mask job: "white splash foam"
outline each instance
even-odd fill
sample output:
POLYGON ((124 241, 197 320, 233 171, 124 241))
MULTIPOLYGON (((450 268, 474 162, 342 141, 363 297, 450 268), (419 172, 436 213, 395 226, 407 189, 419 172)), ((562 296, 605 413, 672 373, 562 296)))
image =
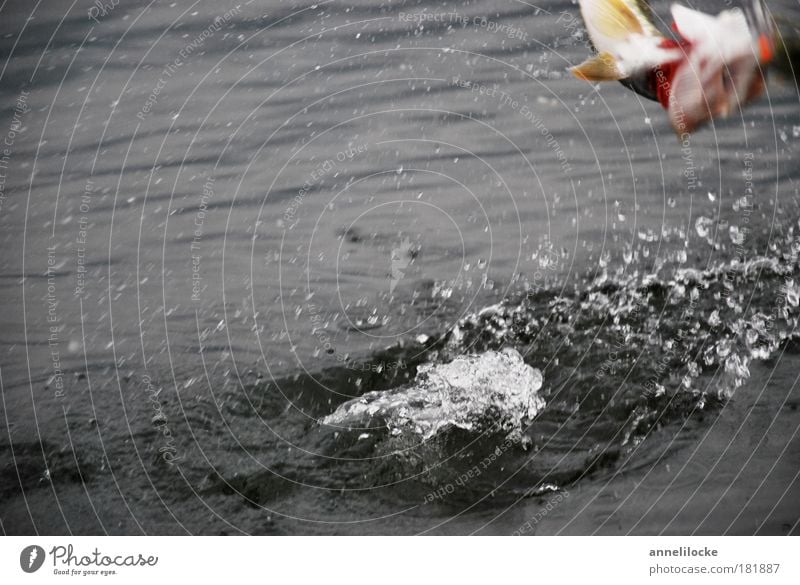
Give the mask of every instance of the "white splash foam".
POLYGON ((398 389, 371 392, 341 405, 321 422, 328 425, 362 428, 377 419, 384 422, 393 436, 412 431, 427 440, 446 428, 456 427, 472 432, 500 432, 515 440, 522 441, 524 428, 546 405, 539 393, 543 383, 542 373, 525 363, 517 350, 507 348, 499 352, 491 351, 476 355, 461 356, 446 364, 428 364, 420 366, 414 382, 398 389))

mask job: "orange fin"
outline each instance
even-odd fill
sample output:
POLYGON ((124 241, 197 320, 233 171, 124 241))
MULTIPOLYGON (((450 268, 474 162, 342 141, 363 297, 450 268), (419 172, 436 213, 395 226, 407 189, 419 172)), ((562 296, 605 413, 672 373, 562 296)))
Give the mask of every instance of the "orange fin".
POLYGON ((588 81, 617 81, 626 77, 625 75, 620 72, 615 59, 610 53, 605 52, 588 59, 579 65, 569 70, 578 78, 588 81))

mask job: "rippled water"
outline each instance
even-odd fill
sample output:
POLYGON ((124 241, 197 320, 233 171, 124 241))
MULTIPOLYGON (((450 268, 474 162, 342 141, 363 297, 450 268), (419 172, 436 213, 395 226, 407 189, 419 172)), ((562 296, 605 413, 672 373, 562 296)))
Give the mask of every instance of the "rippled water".
MULTIPOLYGON (((778 81, 756 106, 685 139, 674 136, 661 109, 616 85, 597 87, 577 81, 564 72, 589 52, 572 2, 277 2, 166 4, 130 2, 102 11, 88 2, 3 5, 0 21, 2 160, 0 366, 2 405, 0 516, 4 532, 221 533, 387 533, 798 532, 797 318, 800 289, 797 152, 800 136, 797 86, 778 81), (432 421, 439 416, 442 380, 427 387, 424 376, 462 366, 468 370, 447 424, 398 435, 399 421, 432 421), (507 375, 543 376, 533 407, 492 368, 495 359, 512 359, 507 375), (394 406, 364 426, 327 424, 361 400, 394 406)), ((797 20, 798 6, 789 1, 769 4, 775 12, 797 20)))

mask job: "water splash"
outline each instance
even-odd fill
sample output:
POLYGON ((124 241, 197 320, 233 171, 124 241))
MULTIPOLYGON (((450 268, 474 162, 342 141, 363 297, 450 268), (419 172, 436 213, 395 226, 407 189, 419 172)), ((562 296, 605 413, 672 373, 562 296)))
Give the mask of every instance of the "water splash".
POLYGON ((652 427, 668 424, 712 405, 731 399, 749 378, 752 361, 769 359, 788 340, 797 339, 800 287, 794 284, 798 270, 797 241, 791 229, 784 242, 775 242, 772 255, 733 259, 702 270, 663 265, 651 274, 621 269, 572 290, 543 290, 521 299, 509 299, 463 318, 439 341, 436 357, 444 360, 466 352, 484 351, 510 345, 519 348, 533 367, 541 367, 551 389, 548 409, 538 419, 561 416, 564 425, 573 420, 594 420, 589 434, 599 444, 623 436, 623 444, 635 445, 652 427))
POLYGON ((539 394, 543 381, 542 373, 526 364, 515 349, 507 348, 501 351, 490 351, 476 355, 460 356, 445 364, 426 364, 419 367, 414 382, 398 389, 371 392, 341 405, 333 413, 322 420, 323 424, 348 427, 372 427, 374 421, 381 421, 394 437, 409 432, 428 440, 446 429, 456 428, 475 433, 503 433, 515 441, 523 442, 524 427, 545 407, 545 401, 539 394))
MULTIPOLYGON (((331 443, 329 453, 338 457, 387 456, 385 468, 361 475, 376 484, 411 475, 428 484, 448 483, 497 446, 498 433, 476 442, 466 437, 497 429, 512 437, 514 447, 536 444, 536 456, 515 479, 521 489, 544 482, 564 485, 625 462, 630 453, 638 464, 660 456, 663 442, 647 440, 655 433, 684 432, 705 420, 701 413, 736 399, 745 386, 755 362, 773 357, 786 343, 799 339, 800 288, 798 284, 800 240, 791 229, 770 241, 768 255, 745 255, 750 249, 701 269, 686 267, 680 259, 655 263, 653 270, 644 273, 637 264, 608 259, 600 277, 591 275, 573 285, 543 287, 509 298, 459 319, 440 334, 432 332, 388 351, 408 351, 422 361, 414 381, 392 390, 367 386, 365 395, 342 405, 322 422, 354 431, 347 433, 323 433, 331 443), (546 392, 540 394, 542 378, 547 380, 546 392)), ((503 450, 504 461, 525 457, 519 449, 503 450)), ((495 472, 483 478, 490 484, 495 472)))

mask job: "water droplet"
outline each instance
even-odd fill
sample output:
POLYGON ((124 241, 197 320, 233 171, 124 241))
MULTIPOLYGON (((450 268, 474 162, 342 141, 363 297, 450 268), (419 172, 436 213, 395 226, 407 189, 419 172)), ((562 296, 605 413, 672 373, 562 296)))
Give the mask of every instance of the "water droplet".
POLYGON ((623 252, 623 260, 625 264, 629 264, 632 262, 633 258, 633 253, 632 249, 628 248, 626 248, 623 252))
POLYGON ((741 245, 744 243, 746 232, 746 230, 742 229, 735 225, 731 225, 729 228, 729 235, 732 242, 736 245, 741 245))
POLYGON ((727 338, 721 340, 717 343, 716 348, 717 355, 721 358, 726 358, 730 354, 731 348, 731 341, 727 338))
POLYGON ((748 200, 747 196, 743 196, 733 202, 732 206, 733 210, 738 212, 742 209, 750 206, 749 200, 748 200))
POLYGON ((698 235, 702 238, 708 238, 711 228, 713 225, 713 220, 710 219, 704 216, 697 217, 695 224, 695 228, 698 235))
POLYGON ((800 288, 794 283, 793 279, 788 279, 785 284, 786 302, 793 307, 797 307, 800 302, 800 288))

